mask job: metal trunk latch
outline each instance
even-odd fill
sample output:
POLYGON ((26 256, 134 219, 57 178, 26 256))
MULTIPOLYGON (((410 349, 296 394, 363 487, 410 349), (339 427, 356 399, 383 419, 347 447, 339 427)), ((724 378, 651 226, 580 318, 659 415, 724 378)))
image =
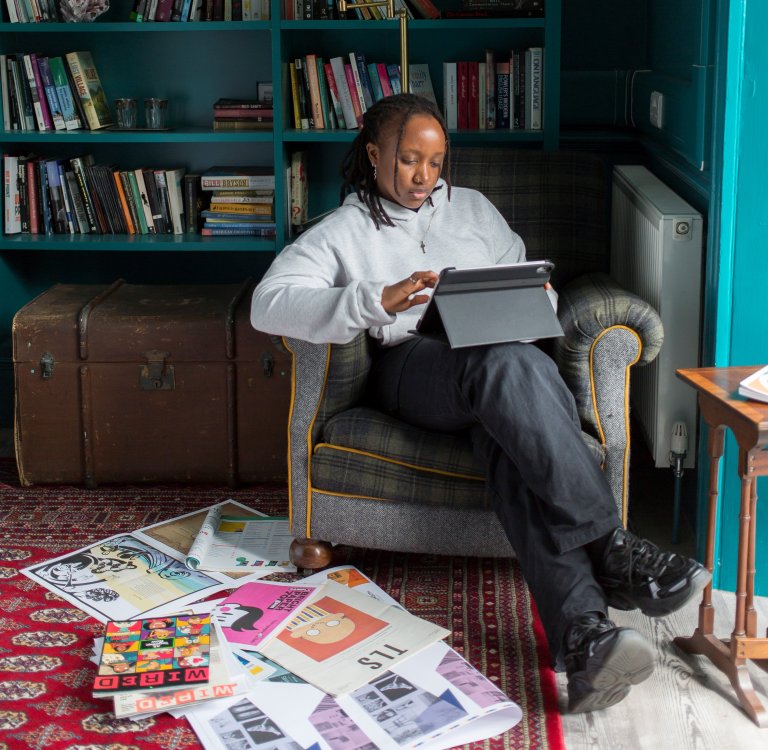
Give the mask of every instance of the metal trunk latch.
POLYGON ((264 377, 272 377, 274 370, 275 362, 274 358, 272 354, 268 352, 264 352, 261 356, 261 361, 263 372, 264 377))
POLYGON ((53 375, 55 361, 53 355, 46 351, 41 357, 40 362, 40 374, 43 380, 50 379, 53 375))
POLYGON ((169 357, 169 353, 156 350, 151 350, 143 353, 148 362, 140 367, 139 386, 141 390, 155 391, 156 390, 175 390, 175 370, 174 365, 167 364, 165 360, 169 357))

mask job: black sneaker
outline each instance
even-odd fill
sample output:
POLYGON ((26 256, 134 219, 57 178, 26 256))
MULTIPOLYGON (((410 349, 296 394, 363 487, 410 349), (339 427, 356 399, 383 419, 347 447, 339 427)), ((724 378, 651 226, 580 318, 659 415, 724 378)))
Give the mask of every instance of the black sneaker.
POLYGON ((618 627, 606 617, 597 613, 588 613, 578 617, 570 624, 565 637, 565 662, 568 681, 569 711, 575 713, 604 709, 617 703, 627 696, 632 685, 641 683, 651 675, 654 665, 654 658, 650 646, 638 632, 629 628, 618 627))
POLYGON ((705 567, 693 559, 671 552, 663 552, 651 542, 639 538, 622 528, 617 528, 608 544, 600 567, 597 573, 597 580, 603 588, 610 606, 622 610, 640 609, 643 613, 651 617, 664 616, 678 610, 698 594, 711 581, 711 574, 705 567))

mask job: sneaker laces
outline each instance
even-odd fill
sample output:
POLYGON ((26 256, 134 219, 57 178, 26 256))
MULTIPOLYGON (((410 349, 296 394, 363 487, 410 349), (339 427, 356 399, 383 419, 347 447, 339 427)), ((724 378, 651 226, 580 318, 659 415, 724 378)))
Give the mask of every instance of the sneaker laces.
POLYGON ((628 583, 632 583, 635 578, 660 578, 672 561, 674 553, 662 553, 656 545, 648 541, 626 533, 622 541, 622 546, 618 547, 609 554, 609 559, 620 563, 620 572, 625 578, 628 583))

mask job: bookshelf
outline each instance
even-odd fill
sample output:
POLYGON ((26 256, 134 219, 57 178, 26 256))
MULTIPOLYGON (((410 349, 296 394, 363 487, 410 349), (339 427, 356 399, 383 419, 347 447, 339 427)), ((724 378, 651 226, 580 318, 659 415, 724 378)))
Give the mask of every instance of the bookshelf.
MULTIPOLYGON (((167 97, 171 130, 152 133, 115 131, 0 132, 2 152, 64 158, 91 153, 98 163, 114 164, 121 169, 182 166, 194 173, 216 164, 274 164, 277 237, 265 241, 247 237, 202 237, 198 235, 0 235, 0 380, 6 379, 10 361, 10 322, 16 310, 52 283, 110 281, 119 276, 140 283, 205 280, 230 281, 261 273, 289 237, 286 219, 289 190, 285 175, 293 150, 307 150, 311 216, 329 209, 338 203, 338 166, 356 131, 294 130, 287 62, 308 52, 328 57, 361 50, 370 61, 399 62, 399 21, 290 21, 281 19, 282 0, 271 0, 271 21, 135 23, 128 21, 131 0, 112 0, 112 8, 92 23, 10 23, 3 0, 0 40, 0 54, 36 52, 51 56, 81 49, 91 50, 109 102, 119 97, 167 97), (273 132, 214 132, 211 128, 212 104, 219 97, 255 97, 257 80, 274 83, 275 115, 273 132)), ((452 143, 500 144, 519 143, 524 147, 556 148, 559 133, 560 0, 548 0, 545 19, 457 19, 408 21, 409 62, 428 63, 438 102, 442 103, 442 60, 481 59, 487 47, 503 53, 516 46, 544 46, 544 125, 541 131, 451 131, 452 143)), ((6 423, 7 408, 0 402, 0 421, 6 423)), ((7 390, 0 381, 0 401, 7 390)))

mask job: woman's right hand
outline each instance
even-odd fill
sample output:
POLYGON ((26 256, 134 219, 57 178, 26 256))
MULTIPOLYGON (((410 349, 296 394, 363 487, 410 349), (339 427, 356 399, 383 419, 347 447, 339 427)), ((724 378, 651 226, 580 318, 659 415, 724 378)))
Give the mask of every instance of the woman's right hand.
POLYGON ((413 272, 409 277, 392 285, 384 287, 382 294, 382 306, 386 312, 392 314, 404 311, 414 306, 426 303, 431 295, 417 293, 427 288, 434 288, 438 278, 438 274, 430 270, 413 272))

